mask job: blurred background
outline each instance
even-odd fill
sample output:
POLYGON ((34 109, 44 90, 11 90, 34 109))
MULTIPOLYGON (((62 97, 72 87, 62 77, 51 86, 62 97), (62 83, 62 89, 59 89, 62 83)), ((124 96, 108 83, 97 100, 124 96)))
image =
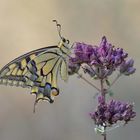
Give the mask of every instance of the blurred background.
MULTIPOLYGON (((138 73, 140 69, 140 0, 81 0, 0 0, 0 68, 16 57, 29 51, 50 45, 57 45, 59 39, 55 24, 51 21, 56 18, 62 25, 62 34, 71 41, 71 44, 76 41, 92 44, 99 44, 103 35, 105 35, 109 41, 117 47, 122 47, 127 53, 128 51, 130 57, 134 58, 137 70, 135 74, 129 77, 121 77, 119 82, 116 83, 112 88, 115 94, 113 98, 135 103, 135 110, 137 114, 135 121, 130 122, 127 126, 118 128, 108 133, 107 140, 119 140, 117 139, 135 140, 139 139, 140 127, 140 95, 139 91, 140 81, 140 74, 138 73)), ((93 98, 96 91, 75 75, 70 77, 67 83, 60 81, 59 85, 61 93, 56 99, 54 104, 50 104, 46 102, 40 102, 37 107, 35 115, 32 113, 35 96, 30 95, 30 90, 21 88, 0 86, 0 140, 86 140, 102 140, 102 137, 94 133, 94 125, 88 114, 91 111, 95 109, 96 103, 93 98)))

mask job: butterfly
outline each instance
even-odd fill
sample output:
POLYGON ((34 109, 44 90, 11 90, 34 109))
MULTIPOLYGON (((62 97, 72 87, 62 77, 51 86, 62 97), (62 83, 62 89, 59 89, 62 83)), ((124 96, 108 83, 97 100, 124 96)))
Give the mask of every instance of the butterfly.
POLYGON ((55 46, 50 46, 42 48, 32 51, 20 56, 17 58, 13 60, 3 67, 0 71, 0 84, 28 88, 32 89, 31 90, 31 94, 35 94, 36 96, 35 102, 34 105, 34 112, 35 110, 35 106, 38 102, 40 100, 46 100, 53 104, 54 100, 54 97, 58 95, 59 93, 59 89, 57 83, 58 75, 59 73, 62 80, 67 81, 68 77, 68 66, 67 62, 70 54, 70 51, 69 40, 67 40, 63 37, 61 35, 61 25, 55 20, 53 20, 56 24, 60 39, 60 42, 55 46))

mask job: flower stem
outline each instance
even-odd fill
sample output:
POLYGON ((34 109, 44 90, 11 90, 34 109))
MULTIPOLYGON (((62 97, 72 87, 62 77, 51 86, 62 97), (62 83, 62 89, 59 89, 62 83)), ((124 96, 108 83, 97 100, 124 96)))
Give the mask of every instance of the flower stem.
POLYGON ((77 73, 78 76, 87 83, 93 87, 100 92, 101 92, 101 90, 93 84, 86 79, 86 78, 81 75, 82 74, 77 73))
MULTIPOLYGON (((101 88, 101 94, 104 98, 104 103, 106 100, 105 98, 106 94, 105 96, 104 83, 104 79, 102 79, 100 80, 101 88)), ((107 140, 106 135, 106 127, 104 127, 105 131, 104 129, 105 133, 103 135, 103 140, 107 140)))
POLYGON ((101 88, 101 95, 105 97, 104 87, 104 83, 103 85, 104 82, 103 79, 100 80, 101 88))
POLYGON ((106 90, 108 90, 114 85, 121 75, 122 74, 118 74, 118 75, 113 81, 110 85, 108 89, 106 90))

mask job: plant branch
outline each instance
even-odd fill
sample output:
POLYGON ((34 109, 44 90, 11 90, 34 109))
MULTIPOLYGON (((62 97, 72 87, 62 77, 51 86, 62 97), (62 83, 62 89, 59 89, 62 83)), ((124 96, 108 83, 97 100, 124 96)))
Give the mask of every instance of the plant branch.
POLYGON ((93 84, 87 80, 87 79, 77 72, 77 74, 80 78, 93 87, 100 92, 101 92, 101 90, 93 84))
MULTIPOLYGON (((106 102, 106 100, 105 96, 106 96, 104 88, 104 79, 100 79, 101 89, 101 94, 104 98, 104 102, 106 102)), ((107 135, 106 132, 106 126, 104 126, 104 131, 105 133, 103 135, 103 140, 107 140, 106 135, 107 135)))
POLYGON ((101 95, 105 97, 104 88, 103 81, 104 83, 103 79, 100 79, 101 89, 101 95))
POLYGON ((106 90, 108 90, 114 85, 121 75, 122 74, 118 74, 117 76, 110 85, 108 89, 106 90))

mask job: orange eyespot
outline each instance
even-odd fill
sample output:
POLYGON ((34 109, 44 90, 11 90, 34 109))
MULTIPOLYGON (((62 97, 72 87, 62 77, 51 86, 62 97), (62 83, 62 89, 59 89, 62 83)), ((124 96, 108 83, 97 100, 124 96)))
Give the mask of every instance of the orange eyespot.
POLYGON ((54 89, 51 90, 51 95, 56 96, 60 93, 59 92, 58 90, 54 88, 54 89))

